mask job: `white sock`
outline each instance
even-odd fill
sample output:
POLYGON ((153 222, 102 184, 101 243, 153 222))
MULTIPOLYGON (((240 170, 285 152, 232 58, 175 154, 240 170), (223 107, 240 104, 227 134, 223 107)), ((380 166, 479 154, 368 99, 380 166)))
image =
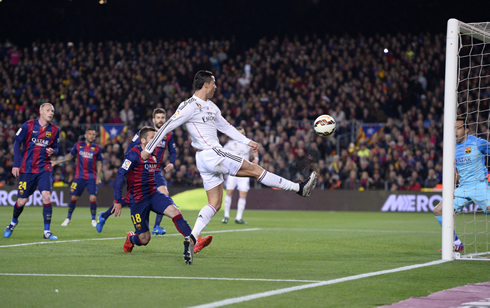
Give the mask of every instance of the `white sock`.
POLYGON ((458 240, 454 241, 455 246, 456 245, 460 245, 462 243, 459 238, 458 240))
POLYGON ((224 207, 224 217, 230 218, 230 211, 232 200, 232 195, 227 195, 225 196, 224 207))
POLYGON ((241 220, 243 215, 244 210, 246 205, 246 199, 244 198, 239 198, 237 206, 237 211, 236 220, 241 220))
POLYGON ((197 239, 200 234, 210 221, 211 219, 216 213, 217 212, 214 207, 209 204, 206 205, 206 206, 202 208, 195 223, 194 227, 192 231, 192 235, 197 239))
POLYGON ((263 184, 268 186, 290 191, 298 192, 300 187, 298 183, 294 183, 284 178, 280 177, 275 174, 268 172, 265 169, 257 181, 263 184))

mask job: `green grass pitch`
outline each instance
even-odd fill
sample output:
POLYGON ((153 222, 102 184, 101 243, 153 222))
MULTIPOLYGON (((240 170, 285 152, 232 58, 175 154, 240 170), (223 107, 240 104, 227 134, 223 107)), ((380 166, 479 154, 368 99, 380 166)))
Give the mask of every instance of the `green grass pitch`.
MULTIPOLYGON (((202 235, 214 235, 213 243, 195 256, 193 265, 187 266, 183 259, 183 237, 177 232, 170 219, 164 218, 162 223, 168 234, 153 238, 147 247, 135 247, 132 253, 124 253, 122 248, 126 232, 133 230, 128 210, 124 208, 122 217, 109 219, 100 235, 90 224, 89 208, 79 206, 74 213, 72 224, 67 227, 59 226, 68 213, 66 208, 53 208, 52 232, 60 238, 52 242, 42 239, 43 221, 41 207, 28 207, 23 212, 19 224, 10 238, 0 238, 0 291, 1 305, 7 307, 190 307, 279 290, 358 275, 440 260, 441 230, 432 214, 345 212, 254 211, 246 210, 244 216, 249 225, 234 224, 234 210, 228 224, 221 224, 222 212, 217 213, 202 235)), ((438 291, 468 284, 488 281, 488 262, 454 261, 435 265, 286 292, 234 303, 232 307, 372 307, 397 302, 412 297, 426 296, 438 291)), ((12 207, 0 207, 0 227, 5 228, 12 217, 12 207)), ((193 227, 198 210, 183 210, 184 216, 193 227)))

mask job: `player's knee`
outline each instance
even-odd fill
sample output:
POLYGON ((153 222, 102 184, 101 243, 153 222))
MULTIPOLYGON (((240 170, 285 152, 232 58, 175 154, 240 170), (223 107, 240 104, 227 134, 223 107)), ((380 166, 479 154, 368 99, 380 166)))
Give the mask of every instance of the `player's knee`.
POLYGON ((71 201, 76 202, 78 200, 78 196, 72 196, 71 199, 71 201))
POLYGON ((148 237, 146 238, 141 239, 140 237, 140 241, 143 246, 146 246, 149 242, 151 239, 151 237, 148 237))
POLYGON ((90 202, 96 202, 97 198, 95 195, 90 195, 89 198, 90 202))
POLYGON ((51 193, 48 191, 43 191, 42 193, 42 197, 43 203, 45 203, 46 204, 51 202, 51 193))
POLYGON ((25 206, 26 202, 27 204, 28 199, 26 198, 21 198, 17 200, 17 203, 18 207, 22 207, 25 206))

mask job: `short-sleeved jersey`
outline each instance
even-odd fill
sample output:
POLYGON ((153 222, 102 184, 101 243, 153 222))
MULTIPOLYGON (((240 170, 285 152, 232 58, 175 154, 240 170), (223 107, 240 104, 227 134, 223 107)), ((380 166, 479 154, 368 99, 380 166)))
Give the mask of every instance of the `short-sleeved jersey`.
POLYGON ((46 127, 40 126, 38 119, 26 121, 17 132, 15 136, 16 141, 23 145, 21 163, 19 171, 22 173, 37 173, 45 171, 52 171, 51 162, 50 157, 46 154, 46 150, 48 147, 56 150, 59 146, 59 131, 58 127, 50 123, 46 127))
POLYGON ((490 144, 488 141, 472 136, 467 136, 466 140, 461 143, 456 143, 455 166, 459 176, 459 181, 460 185, 478 181, 486 180, 486 176, 488 172, 485 163, 485 155, 488 155, 490 151, 490 144))
POLYGON ((85 141, 78 141, 72 148, 70 154, 77 158, 76 167, 75 179, 97 179, 96 161, 102 161, 102 151, 100 146, 94 143, 88 143, 85 141))
POLYGON ((225 144, 224 148, 234 153, 247 160, 251 159, 250 158, 250 153, 252 149, 250 146, 240 143, 234 140, 230 140, 225 144))
MULTIPOLYGON (((172 133, 168 133, 161 142, 157 143, 155 151, 152 153, 157 157, 158 171, 161 171, 160 167, 163 163, 165 149, 168 148, 170 156, 170 162, 175 165, 176 155, 176 147, 172 133)), ((140 145, 139 133, 136 133, 131 142, 127 148, 126 154, 135 146, 140 145)))
POLYGON ((165 135, 181 125, 185 124, 188 132, 191 137, 192 141, 191 145, 198 150, 205 150, 215 148, 222 148, 217 135, 217 130, 227 135, 231 138, 243 144, 248 144, 251 140, 247 138, 222 117, 220 109, 210 100, 205 101, 195 96, 194 96, 180 104, 177 110, 173 115, 158 131, 155 136, 146 146, 146 152, 153 153, 158 143, 162 141, 165 135))
POLYGON ((121 200, 122 196, 122 189, 125 175, 127 177, 128 187, 126 198, 130 203, 139 202, 153 194, 157 189, 157 185, 155 181, 155 172, 157 172, 157 163, 155 155, 151 155, 149 159, 145 161, 142 160, 140 155, 142 150, 141 146, 134 147, 126 154, 125 159, 122 165, 119 169, 116 177, 116 181, 114 189, 114 194, 115 200, 121 200))

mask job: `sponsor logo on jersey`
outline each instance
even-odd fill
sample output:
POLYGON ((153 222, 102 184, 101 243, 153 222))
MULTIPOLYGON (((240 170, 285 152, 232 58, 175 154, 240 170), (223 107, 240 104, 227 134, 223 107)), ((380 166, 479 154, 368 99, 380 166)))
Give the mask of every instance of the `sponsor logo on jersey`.
POLYGON ((95 147, 91 147, 90 149, 91 151, 95 151, 95 147))
POLYGON ((215 119, 215 114, 210 112, 208 112, 208 116, 203 116, 202 118, 204 123, 205 123, 209 121, 214 121, 215 119))
POLYGON ((126 170, 130 170, 129 169, 131 165, 131 161, 127 159, 126 158, 122 165, 122 168, 126 170))
POLYGON ((49 144, 49 140, 40 139, 36 138, 31 138, 31 143, 32 141, 35 145, 43 147, 47 147, 49 144))
POLYGON ((135 227, 137 230, 141 230, 142 226, 141 228, 141 224, 136 224, 135 227))
POLYGON ((202 109, 202 106, 198 103, 195 104, 197 105, 199 109, 202 109))
POLYGON ((157 164, 153 163, 145 163, 144 168, 150 172, 155 172, 157 167, 157 164))
POLYGON ((132 142, 135 142, 137 139, 138 141, 139 135, 138 136, 137 134, 133 137, 132 142))
POLYGON ((16 134, 17 135, 19 135, 21 133, 22 129, 23 128, 19 128, 19 129, 16 134))
POLYGON ((82 151, 80 151, 79 154, 81 156, 84 158, 93 159, 94 153, 82 151))
POLYGON ((46 132, 46 136, 47 138, 51 138, 51 132, 47 131, 49 132, 46 132))
POLYGON ((471 147, 465 147, 465 152, 466 154, 470 154, 471 152, 471 147))

